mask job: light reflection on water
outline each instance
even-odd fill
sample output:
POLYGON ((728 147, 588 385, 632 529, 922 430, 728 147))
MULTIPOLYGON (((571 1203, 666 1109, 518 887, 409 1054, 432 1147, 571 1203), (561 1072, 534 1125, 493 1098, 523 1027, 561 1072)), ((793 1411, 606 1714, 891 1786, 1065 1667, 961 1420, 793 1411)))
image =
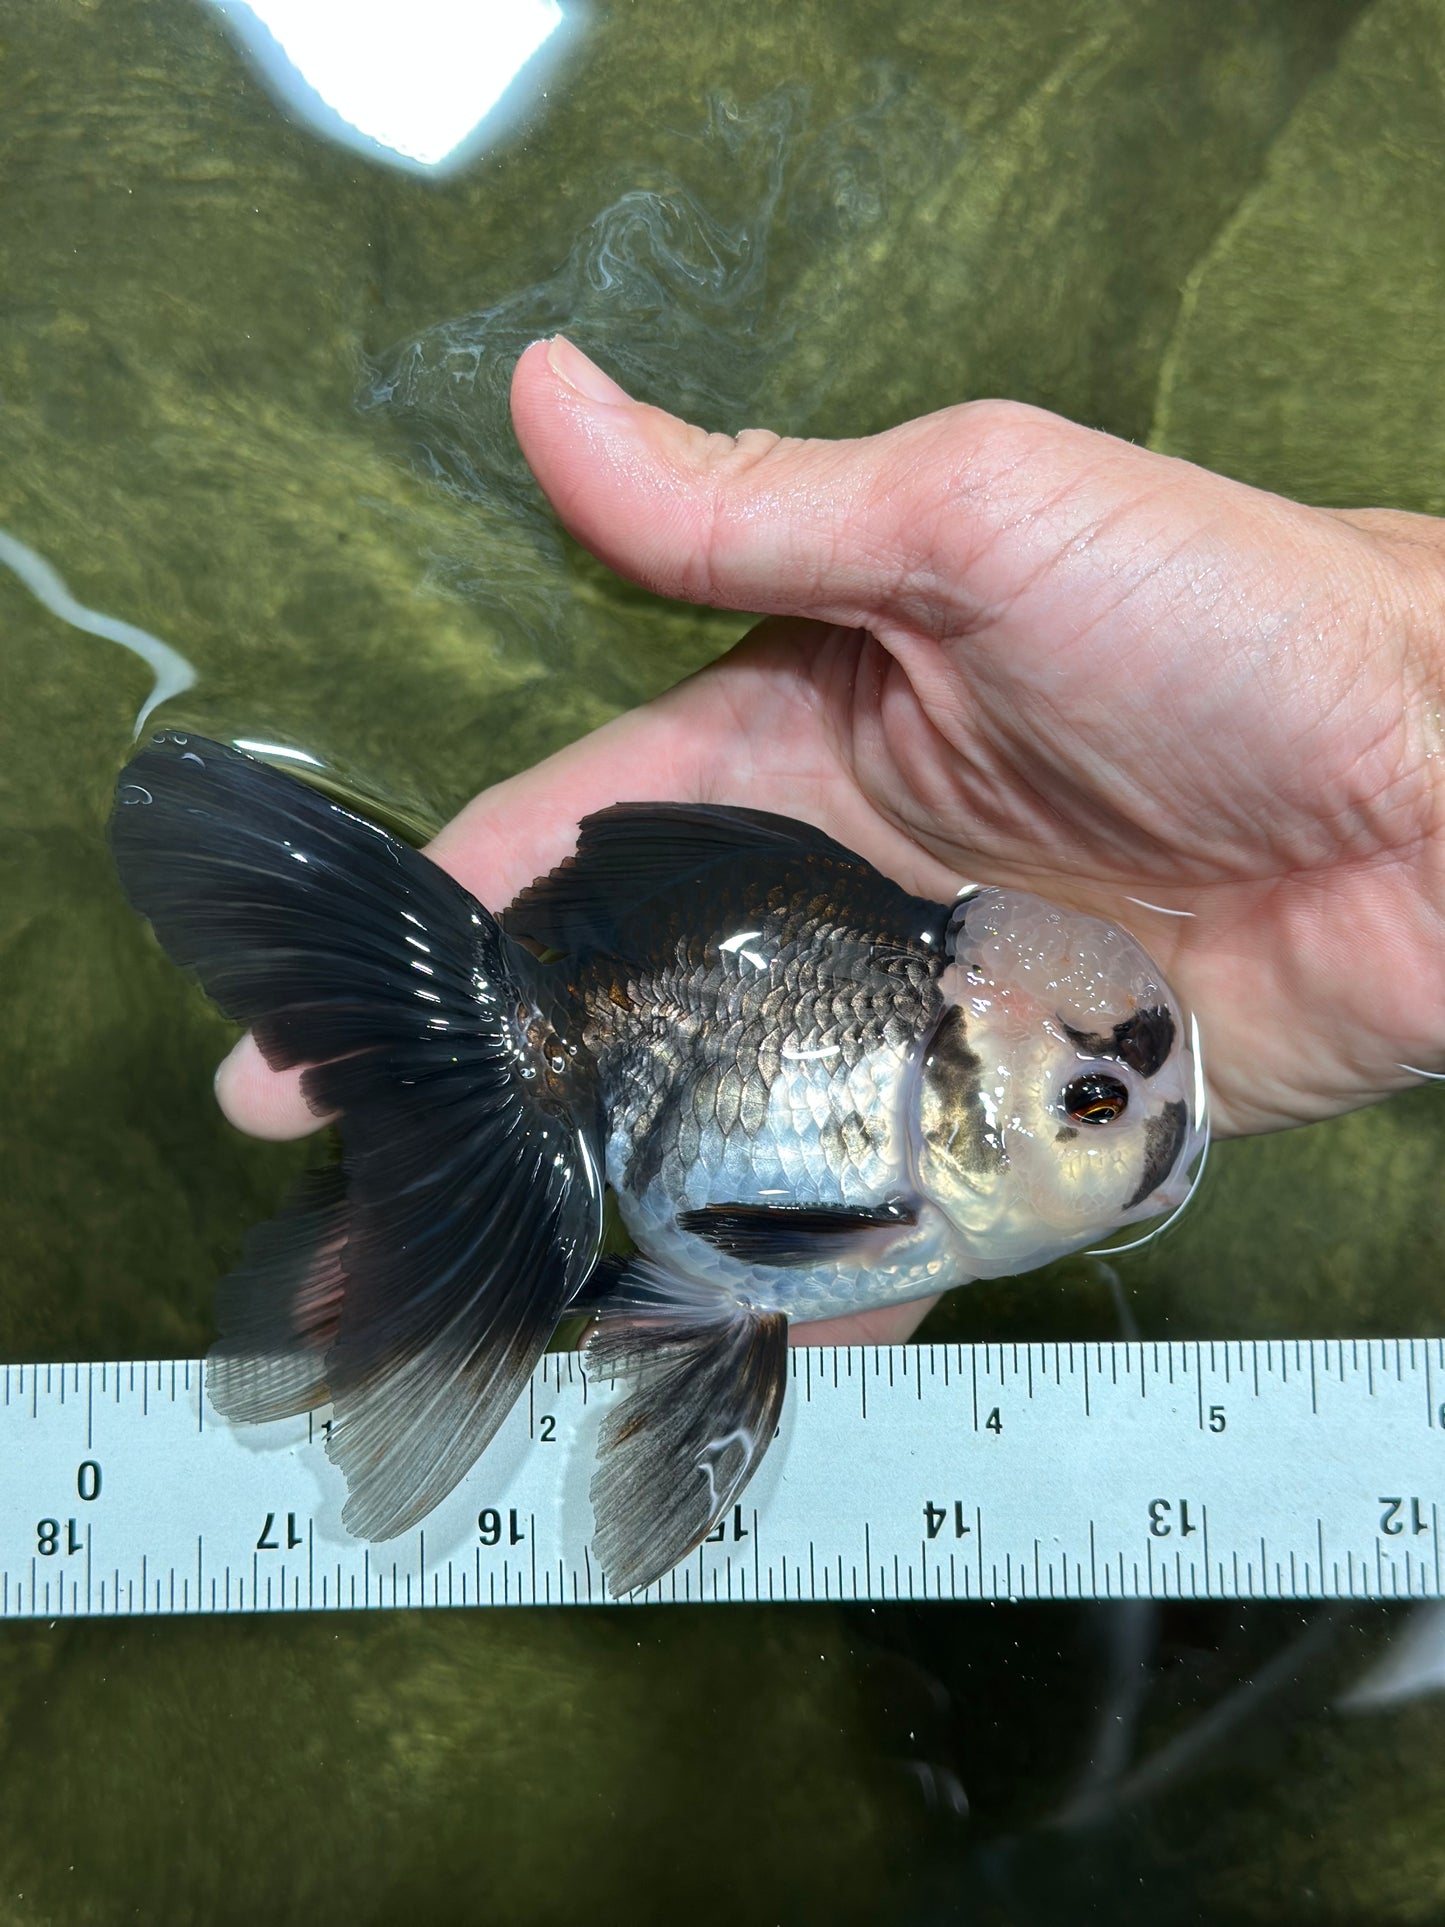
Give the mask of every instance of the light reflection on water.
POLYGON ((317 4, 314 0, 211 0, 281 100, 316 131, 376 161, 437 171, 462 165, 506 133, 510 117, 498 109, 512 88, 537 93, 552 63, 536 59, 565 23, 558 0, 508 0, 507 6, 475 5, 472 0, 347 0, 344 6, 317 4))

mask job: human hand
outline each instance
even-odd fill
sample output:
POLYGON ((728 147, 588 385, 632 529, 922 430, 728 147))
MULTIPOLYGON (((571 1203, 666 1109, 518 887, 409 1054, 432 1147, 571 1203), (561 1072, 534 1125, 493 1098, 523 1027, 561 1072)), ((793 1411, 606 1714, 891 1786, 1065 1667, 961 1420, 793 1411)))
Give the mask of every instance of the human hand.
MULTIPOLYGON (((1011 402, 968 403, 860 441, 833 443, 709 435, 627 397, 565 341, 530 347, 513 379, 513 413, 526 457, 566 526, 609 565, 662 594, 774 614, 725 658, 666 694, 476 799, 440 834, 430 853, 492 907, 570 852, 578 817, 621 798, 745 803, 814 821, 911 890, 948 898, 961 877, 1023 887, 1133 927, 1200 1020, 1217 1131, 1277 1129, 1361 1105, 1413 1081, 1402 1065, 1445 1070, 1445 837, 1440 772, 1445 741, 1445 529, 1425 516, 1312 510, 1011 402)), ((293 1073, 273 1075, 247 1040, 222 1068, 217 1089, 232 1121, 265 1136, 293 1136, 316 1126, 293 1073)), ((837 1336, 897 1335, 908 1309, 844 1322, 837 1336)))

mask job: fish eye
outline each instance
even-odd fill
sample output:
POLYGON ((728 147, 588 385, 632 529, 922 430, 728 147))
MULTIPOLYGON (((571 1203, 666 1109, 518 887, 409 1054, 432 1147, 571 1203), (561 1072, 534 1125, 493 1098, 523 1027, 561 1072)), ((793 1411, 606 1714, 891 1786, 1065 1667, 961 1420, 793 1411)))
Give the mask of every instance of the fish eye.
POLYGON ((1102 1072, 1089 1072, 1073 1079, 1066 1085, 1062 1094, 1062 1104, 1069 1117, 1076 1122, 1095 1125, 1112 1123, 1127 1110, 1129 1096, 1127 1087, 1117 1078, 1102 1072))

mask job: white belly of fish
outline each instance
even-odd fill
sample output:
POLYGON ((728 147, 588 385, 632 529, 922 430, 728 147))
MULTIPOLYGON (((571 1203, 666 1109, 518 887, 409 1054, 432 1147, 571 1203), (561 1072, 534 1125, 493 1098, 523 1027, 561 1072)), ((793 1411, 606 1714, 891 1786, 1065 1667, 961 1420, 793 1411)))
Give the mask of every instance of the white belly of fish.
POLYGON ((643 1252, 668 1271, 725 1298, 806 1322, 926 1296, 966 1281, 955 1233, 940 1210, 923 1201, 916 1224, 864 1232, 850 1242, 848 1252, 813 1264, 767 1265, 745 1262, 677 1224, 678 1214, 713 1205, 870 1207, 917 1194, 908 1124, 917 1075, 914 1053, 882 1047, 844 1068, 835 1049, 796 1050, 785 1058, 770 1087, 766 1120, 758 1133, 723 1132, 714 1120, 698 1118, 697 1155, 685 1163, 671 1155, 639 1193, 629 1181, 637 1146, 622 1120, 614 1121, 607 1145, 607 1174, 629 1233, 643 1252))

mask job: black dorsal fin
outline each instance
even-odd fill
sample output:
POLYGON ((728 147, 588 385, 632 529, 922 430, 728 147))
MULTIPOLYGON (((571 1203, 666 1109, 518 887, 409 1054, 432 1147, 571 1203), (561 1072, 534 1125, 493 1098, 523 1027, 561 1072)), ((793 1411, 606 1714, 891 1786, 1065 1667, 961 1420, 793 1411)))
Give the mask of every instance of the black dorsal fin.
POLYGON ((840 917, 919 949, 942 951, 948 910, 911 895, 819 829, 787 817, 743 807, 662 803, 620 803, 581 820, 576 853, 522 891, 500 918, 509 933, 577 960, 601 952, 626 957, 646 952, 648 922, 662 908, 681 904, 695 923, 723 896, 735 892, 741 880, 762 894, 774 882, 795 894, 808 888, 835 903, 840 917))

